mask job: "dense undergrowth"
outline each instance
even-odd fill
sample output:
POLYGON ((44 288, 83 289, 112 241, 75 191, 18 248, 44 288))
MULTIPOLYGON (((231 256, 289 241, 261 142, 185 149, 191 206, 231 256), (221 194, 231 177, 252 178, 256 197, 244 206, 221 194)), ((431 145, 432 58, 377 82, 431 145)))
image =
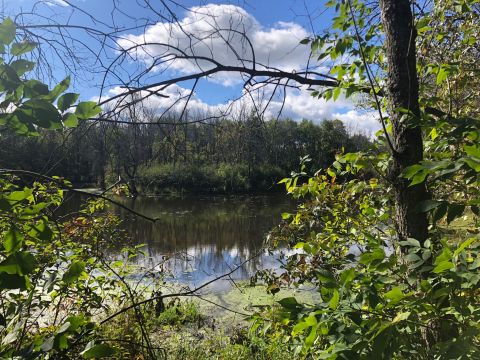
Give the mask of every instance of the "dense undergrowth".
MULTIPOLYGON (((284 222, 268 236, 271 246, 285 245, 290 249, 283 256, 281 270, 260 272, 251 282, 262 281, 269 293, 280 293, 283 288, 313 285, 319 298, 308 302, 296 296, 284 296, 275 303, 256 307, 248 326, 233 327, 221 326, 205 315, 193 302, 176 300, 199 294, 191 289, 166 294, 162 275, 151 269, 142 269, 142 281, 131 282, 131 260, 142 255, 141 248, 126 245, 118 259, 107 256, 105 250, 127 235, 120 231, 117 217, 103 213, 104 201, 88 202, 80 213, 66 219, 56 215, 65 190, 73 187, 67 180, 26 171, 4 169, 0 170, 0 358, 72 359, 77 358, 277 359, 292 358, 315 359, 476 359, 480 357, 480 241, 479 237, 480 175, 480 121, 476 118, 478 103, 460 94, 477 72, 463 50, 472 47, 478 34, 478 3, 471 0, 461 2, 440 1, 416 28, 426 39, 421 45, 451 41, 451 27, 462 34, 450 47, 450 57, 458 60, 443 65, 441 55, 430 62, 419 61, 417 70, 422 78, 420 102, 423 108, 433 105, 445 109, 434 115, 423 110, 416 118, 406 109, 392 109, 405 115, 401 125, 406 123, 424 133, 424 159, 404 169, 393 181, 389 170, 398 153, 388 153, 389 127, 379 133, 374 150, 337 155, 332 165, 313 174, 307 172, 304 163, 300 171, 283 180, 289 194, 303 202, 295 212, 283 215, 284 222), (408 181, 407 186, 426 186, 430 198, 420 199, 407 215, 425 216, 429 225, 426 239, 398 239, 396 187, 408 181), (447 225, 466 217, 471 219, 467 228, 453 233, 447 225), (364 171, 376 171, 378 179, 361 176, 364 171), (458 86, 458 93, 451 92, 451 85, 458 86)), ((9 18, 0 23, 0 40, 5 53, 0 80, 2 95, 0 125, 21 136, 38 136, 38 129, 51 130, 77 126, 79 122, 101 113, 93 102, 76 103, 78 95, 66 92, 70 82, 68 78, 52 89, 36 80, 27 80, 24 76, 35 64, 19 57, 37 47, 36 43, 16 42, 16 26, 9 18)), ((256 172, 262 175, 257 179, 242 165, 197 169, 167 167, 144 171, 144 187, 162 191, 174 185, 214 191, 239 191, 268 187, 278 170, 272 166, 256 172), (175 181, 161 178, 167 172, 175 181)), ((353 18, 371 15, 373 10, 362 2, 329 2, 338 12, 333 35, 306 40, 323 57, 357 59, 360 51, 350 33, 358 27, 353 18)), ((358 38, 359 46, 371 47, 363 60, 338 65, 331 70, 341 78, 337 87, 317 96, 337 98, 342 90, 349 92, 359 89, 358 79, 366 81, 365 66, 369 62, 380 69, 383 65, 376 55, 383 55, 382 46, 358 38)), ((369 39, 381 31, 381 24, 362 24, 369 39)))
POLYGON ((248 165, 236 164, 227 164, 196 166, 179 164, 175 165, 171 164, 165 165, 156 165, 141 168, 138 173, 137 182, 139 190, 143 195, 154 195, 175 192, 192 193, 229 194, 233 193, 236 194, 262 192, 279 192, 284 190, 276 183, 286 175, 279 167, 267 165, 259 166, 255 166, 250 169, 248 165))
MULTIPOLYGON (((259 334, 249 331, 248 321, 240 321, 235 324, 223 323, 211 316, 195 301, 183 301, 178 300, 166 304, 165 310, 157 315, 152 308, 144 308, 143 313, 150 319, 146 323, 146 329, 151 335, 152 347, 161 358, 176 360, 219 359, 237 359, 241 360, 266 359, 274 360, 283 358, 288 355, 288 348, 279 341, 268 341, 259 334)), ((116 344, 116 357, 121 358, 134 358, 143 351, 138 345, 140 336, 136 322, 134 311, 123 314, 102 329, 100 334, 107 339, 120 339, 116 344)))

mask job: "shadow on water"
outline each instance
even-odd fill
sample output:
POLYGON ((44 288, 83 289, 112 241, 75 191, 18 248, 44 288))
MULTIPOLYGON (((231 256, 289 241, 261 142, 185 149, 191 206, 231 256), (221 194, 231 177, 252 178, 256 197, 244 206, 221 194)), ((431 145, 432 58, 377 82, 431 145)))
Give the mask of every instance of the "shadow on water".
MULTIPOLYGON (((226 273, 262 250, 265 237, 269 230, 280 222, 282 212, 290 211, 296 206, 288 197, 276 194, 277 195, 245 196, 193 196, 178 198, 116 198, 116 200, 140 213, 159 220, 155 223, 139 218, 123 209, 111 205, 111 209, 123 220, 123 226, 136 243, 147 245, 143 248, 147 256, 138 260, 138 266, 159 270, 160 264, 163 270, 170 274, 169 279, 191 286, 197 286, 219 275, 226 273)), ((260 269, 278 267, 275 257, 264 252, 245 264, 231 275, 234 280, 245 280, 260 269)), ((232 286, 226 281, 221 281, 214 285, 215 290, 221 290, 232 286)), ((69 200, 79 206, 81 199, 75 197, 69 200)))

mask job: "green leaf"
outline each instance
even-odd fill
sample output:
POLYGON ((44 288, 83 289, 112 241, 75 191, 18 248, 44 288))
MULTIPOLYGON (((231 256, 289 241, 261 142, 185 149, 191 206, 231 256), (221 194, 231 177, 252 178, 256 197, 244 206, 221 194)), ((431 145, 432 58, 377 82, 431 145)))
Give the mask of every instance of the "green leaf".
POLYGON ((19 77, 30 71, 34 69, 35 65, 36 65, 35 62, 28 61, 24 59, 20 59, 13 61, 10 65, 15 71, 19 77))
POLYGON ((16 43, 12 44, 11 50, 11 54, 15 56, 19 56, 26 53, 31 52, 38 44, 34 42, 26 41, 16 43))
POLYGON ((25 91, 25 96, 26 98, 30 98, 35 97, 41 95, 46 95, 49 93, 49 89, 47 85, 37 80, 33 79, 29 80, 24 83, 25 91))
POLYGON ((70 85, 71 80, 69 75, 68 76, 55 86, 53 90, 46 96, 45 95, 45 100, 52 102, 60 96, 63 92, 67 90, 70 85))
POLYGON ((392 323, 397 323, 401 321, 407 320, 411 313, 412 312, 399 312, 392 321, 392 323))
POLYGON ((402 291, 399 287, 394 287, 394 288, 385 294, 385 298, 389 300, 393 303, 396 303, 404 298, 405 296, 402 291))
POLYGON ((464 162, 477 173, 480 172, 480 161, 474 160, 475 159, 466 158, 468 159, 464 159, 464 162))
POLYGON ((452 256, 450 249, 446 248, 444 248, 440 254, 436 257, 434 264, 436 265, 442 262, 451 260, 452 256))
POLYGON ((448 261, 443 261, 437 264, 433 270, 434 273, 441 273, 454 267, 454 265, 452 262, 448 261))
POLYGON ((4 237, 4 241, 3 242, 5 250, 7 254, 10 254, 20 249, 23 243, 23 236, 19 230, 15 227, 11 227, 7 232, 4 237))
POLYGON ((298 334, 303 332, 306 329, 312 326, 307 323, 308 322, 302 321, 293 326, 292 333, 294 336, 298 334))
POLYGON ((21 86, 21 81, 17 73, 14 68, 7 64, 1 64, 0 67, 0 80, 1 90, 3 91, 4 90, 14 92, 18 89, 19 86, 21 86))
POLYGON ((15 274, 22 275, 26 275, 30 273, 34 270, 36 263, 35 257, 31 253, 25 252, 18 252, 11 255, 4 260, 0 264, 0 273, 15 274))
POLYGON ((311 330, 309 334, 305 340, 305 346, 308 348, 310 348, 314 343, 317 336, 317 332, 318 326, 312 326, 311 330))
POLYGON ((417 30, 420 30, 427 26, 428 26, 429 22, 430 22, 430 18, 428 17, 423 17, 417 21, 416 26, 417 30))
POLYGON ((421 245, 419 241, 413 238, 407 238, 407 240, 405 242, 409 245, 413 247, 419 247, 417 248, 421 247, 421 245))
POLYGON ((70 323, 69 324, 69 328, 67 329, 71 332, 76 331, 83 326, 87 324, 88 324, 88 320, 83 316, 71 316, 66 319, 66 322, 70 323))
POLYGON ((29 188, 25 188, 24 190, 20 190, 11 192, 11 193, 6 196, 6 199, 12 204, 31 198, 32 198, 33 190, 29 188))
POLYGON ((406 168, 403 173, 402 176, 408 179, 411 179, 415 174, 424 169, 424 168, 422 165, 416 164, 406 168))
POLYGON ((336 310, 338 306, 340 298, 340 295, 337 289, 334 289, 332 298, 331 298, 329 302, 329 306, 332 310, 336 310))
POLYGON ((475 159, 480 159, 480 148, 478 145, 474 145, 468 146, 469 145, 464 145, 464 149, 466 153, 470 156, 477 158, 475 159))
POLYGON ((54 346, 54 342, 55 338, 56 337, 52 336, 48 338, 47 338, 40 347, 44 352, 48 352, 52 350, 54 346))
POLYGON ((69 345, 68 343, 68 339, 67 334, 57 334, 55 337, 55 348, 57 348, 61 350, 67 349, 69 345))
POLYGON ((0 42, 6 45, 8 45, 15 39, 16 31, 16 26, 13 21, 9 18, 6 18, 0 25, 0 42))
POLYGON ((68 321, 64 323, 57 331, 58 334, 60 334, 65 332, 69 330, 71 326, 70 321, 69 323, 68 321))
POLYGON ((341 273, 340 278, 340 282, 343 286, 347 288, 355 278, 355 272, 354 268, 349 268, 341 273))
POLYGON ((63 118, 63 122, 66 127, 72 128, 77 127, 79 122, 77 117, 75 114, 71 113, 66 113, 63 118))
POLYGON ((382 248, 377 248, 370 252, 363 253, 360 257, 360 258, 359 262, 363 264, 368 265, 374 262, 378 262, 383 260, 385 257, 385 253, 382 248))
POLYGON ((100 107, 94 102, 90 101, 86 102, 83 102, 79 103, 76 109, 75 113, 79 119, 88 119, 98 114, 102 111, 100 107))
POLYGON ((50 228, 46 222, 42 222, 33 226, 32 226, 28 233, 28 235, 34 238, 45 241, 51 241, 54 235, 53 232, 50 228))
POLYGON ((414 253, 411 253, 407 255, 406 254, 405 259, 411 262, 415 262, 421 260, 420 256, 414 253))
POLYGON ((455 251, 453 255, 454 256, 458 256, 464 250, 476 241, 478 240, 475 238, 469 238, 460 245, 455 251))
POLYGON ((56 108, 49 102, 43 99, 31 99, 22 104, 15 112, 22 122, 27 123, 31 123, 39 126, 46 129, 57 129, 62 127, 61 116, 56 108))
POLYGON ((82 354, 85 359, 102 358, 113 356, 116 352, 116 349, 105 344, 99 344, 91 347, 87 350, 82 353, 82 354))
POLYGON ((30 285, 25 276, 14 274, 0 273, 0 289, 8 289, 15 290, 13 289, 25 290, 30 287, 30 285))
POLYGON ((442 201, 434 200, 426 200, 419 203, 416 208, 416 212, 423 213, 428 212, 434 209, 435 209, 443 203, 442 201))
POLYGON ((425 180, 425 179, 429 173, 426 169, 423 169, 415 174, 412 179, 411 184, 410 182, 409 186, 413 186, 424 182, 425 180))
POLYGON ((325 269, 319 269, 317 275, 318 280, 322 283, 325 284, 336 284, 336 280, 333 274, 329 271, 325 269))
POLYGON ((58 98, 57 105, 57 106, 61 112, 66 111, 70 106, 76 102, 79 96, 79 94, 73 93, 66 93, 64 94, 58 98))
POLYGON ((70 284, 76 281, 84 271, 86 266, 84 262, 82 261, 74 261, 70 266, 68 270, 64 274, 62 279, 65 283, 70 284))
POLYGON ((327 173, 330 177, 334 178, 336 177, 336 173, 330 168, 327 169, 327 173))
POLYGON ((283 307, 289 309, 293 309, 297 308, 301 306, 294 297, 287 297, 289 298, 284 298, 278 301, 279 304, 283 307))
POLYGON ((333 91, 333 100, 336 101, 339 97, 341 93, 341 89, 340 87, 336 87, 333 91))
POLYGON ((441 67, 438 72, 437 75, 436 80, 436 84, 438 85, 445 81, 448 75, 447 69, 443 67, 441 67))

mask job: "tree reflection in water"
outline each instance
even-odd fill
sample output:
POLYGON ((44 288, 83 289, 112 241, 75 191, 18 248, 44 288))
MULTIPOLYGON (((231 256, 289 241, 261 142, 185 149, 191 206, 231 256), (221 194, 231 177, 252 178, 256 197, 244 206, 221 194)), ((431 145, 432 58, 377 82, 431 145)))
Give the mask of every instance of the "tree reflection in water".
MULTIPOLYGON (((142 268, 153 268, 157 271, 163 270, 169 274, 168 278, 190 286, 195 286, 229 271, 247 259, 257 254, 264 246, 265 236, 270 229, 281 221, 281 213, 291 211, 296 205, 284 195, 262 195, 260 196, 192 196, 177 198, 122 198, 121 202, 138 212, 159 220, 155 223, 136 217, 122 209, 112 206, 113 211, 123 219, 123 225, 136 244, 147 244, 143 249, 148 256, 136 260, 142 268)), ((264 252, 245 264, 232 275, 233 280, 246 280, 258 270, 278 266, 275 257, 264 252)), ((223 280, 214 285, 215 290, 221 290, 231 286, 228 281, 223 280)), ((76 202, 80 200, 70 199, 76 202)))

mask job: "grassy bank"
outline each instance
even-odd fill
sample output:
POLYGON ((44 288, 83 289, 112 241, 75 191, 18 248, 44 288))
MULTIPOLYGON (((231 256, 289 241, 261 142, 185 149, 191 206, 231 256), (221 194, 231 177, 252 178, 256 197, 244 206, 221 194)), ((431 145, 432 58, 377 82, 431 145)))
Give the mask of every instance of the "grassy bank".
POLYGON ((243 164, 229 164, 207 165, 197 166, 185 164, 166 164, 140 168, 136 180, 139 189, 142 194, 149 195, 153 195, 169 193, 193 193, 216 194, 236 194, 279 191, 284 189, 276 184, 281 179, 288 174, 278 167, 267 165, 253 167, 243 164))
MULTIPOLYGON (((281 340, 274 341, 266 339, 261 332, 256 331, 251 320, 247 315, 267 309, 273 314, 279 310, 278 301, 284 298, 293 296, 311 304, 314 300, 314 293, 309 291, 283 290, 274 295, 267 294, 263 286, 249 286, 244 282, 226 292, 206 295, 200 298, 184 299, 175 298, 164 303, 165 307, 160 313, 156 313, 154 305, 142 309, 147 322, 147 329, 153 346, 162 358, 177 360, 183 359, 190 360, 206 359, 271 360, 283 359, 292 355, 281 340)), ((140 353, 138 346, 139 333, 134 312, 127 312, 104 328, 105 339, 117 339, 115 346, 119 351, 120 358, 134 358, 135 354, 140 353)))

